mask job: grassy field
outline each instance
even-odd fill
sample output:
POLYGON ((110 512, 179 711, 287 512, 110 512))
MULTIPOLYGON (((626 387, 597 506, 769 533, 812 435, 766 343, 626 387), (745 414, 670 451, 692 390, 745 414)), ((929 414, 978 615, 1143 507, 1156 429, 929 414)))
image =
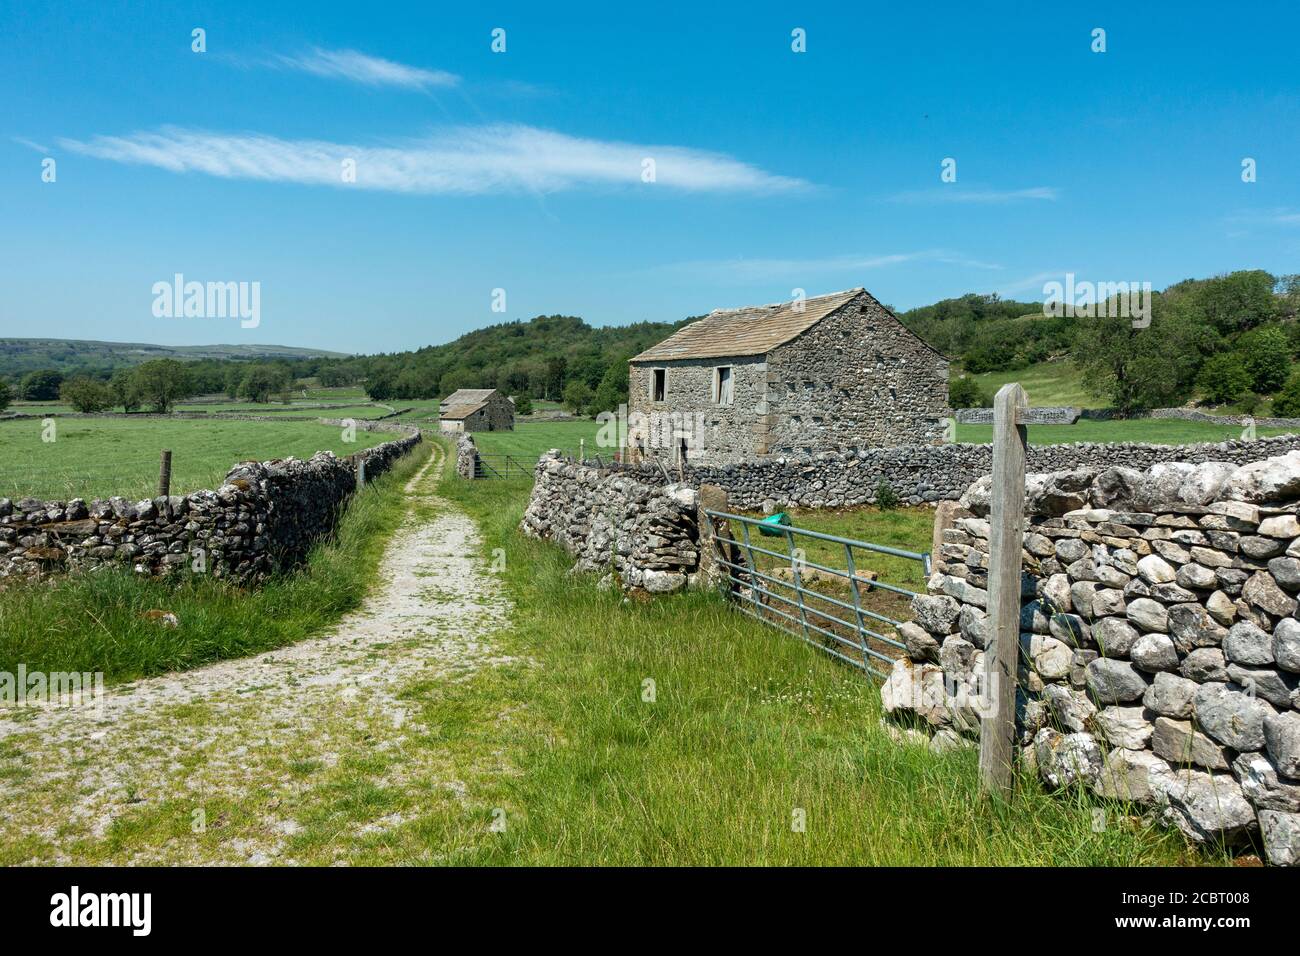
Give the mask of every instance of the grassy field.
POLYGON ((481 452, 488 454, 508 454, 533 462, 550 448, 558 448, 576 455, 579 451, 580 441, 585 439, 587 455, 611 455, 614 449, 598 448, 596 441, 601 425, 593 420, 558 422, 517 422, 513 431, 485 432, 476 432, 473 437, 481 452))
MULTIPOLYGON (((936 756, 923 747, 896 744, 881 727, 877 688, 807 645, 736 613, 712 592, 637 602, 595 587, 595 576, 569 574, 571 560, 557 547, 524 538, 516 530, 527 496, 527 482, 464 482, 450 478, 443 492, 476 517, 485 535, 485 559, 498 547, 508 555, 502 582, 515 605, 513 628, 496 642, 522 662, 457 683, 411 689, 443 746, 468 767, 490 754, 513 768, 503 775, 474 774, 470 800, 460 806, 426 807, 425 814, 370 858, 393 861, 434 857, 449 863, 685 865, 720 864, 986 864, 1147 865, 1198 862, 1180 840, 1113 805, 1100 832, 1092 826, 1092 804, 1082 796, 1056 800, 1032 783, 1020 786, 1008 804, 989 803, 977 793, 977 755, 968 749, 936 756), (505 832, 486 832, 494 806, 506 809, 505 832)), ((845 526, 874 539, 914 540, 922 519, 890 513, 827 516, 827 526, 845 526)))
POLYGON ((405 515, 402 486, 427 458, 430 446, 425 443, 353 498, 334 535, 314 548, 302 570, 277 577, 259 590, 247 591, 208 576, 187 576, 179 586, 118 569, 68 576, 51 585, 11 583, 0 599, 0 672, 14 672, 19 663, 38 671, 102 671, 108 683, 190 668, 216 660, 260 652, 312 636, 358 604, 367 590, 387 539, 405 515), (176 629, 163 628, 143 615, 154 608, 174 612, 181 623, 176 629))
POLYGON ((1016 380, 1025 388, 1031 406, 1053 406, 1070 405, 1088 408, 1102 406, 1104 402, 1085 388, 1081 373, 1068 359, 1035 364, 1024 369, 1014 371, 986 373, 972 376, 990 399, 1002 385, 1016 380))
POLYGON ((191 419, 122 418, 56 419, 54 441, 42 441, 43 426, 39 420, 0 422, 0 496, 17 499, 26 496, 60 500, 116 495, 140 499, 156 494, 160 450, 172 449, 173 494, 216 487, 232 465, 241 460, 309 456, 325 449, 343 456, 392 438, 391 434, 357 431, 353 443, 345 443, 340 428, 302 422, 195 421, 191 419))
MULTIPOLYGON (((1082 374, 1067 358, 1034 364, 1021 370, 985 373, 972 376, 991 401, 998 388, 1009 382, 1017 381, 1025 388, 1031 406, 1051 406, 1070 405, 1085 408, 1098 408, 1106 406, 1106 399, 1086 389, 1082 374)), ((1210 414, 1235 415, 1247 414, 1247 408, 1238 404, 1202 408, 1210 414)), ((1264 397, 1251 412, 1258 418, 1271 416, 1272 399, 1264 397)))
MULTIPOLYGON (((787 536, 764 536, 750 527, 750 544, 758 547, 749 555, 759 571, 789 582, 791 547, 808 564, 803 582, 813 592, 802 597, 791 587, 764 578, 763 585, 771 594, 764 601, 772 611, 759 611, 780 627, 799 627, 785 615, 807 614, 808 622, 820 629, 809 636, 854 661, 868 665, 881 675, 901 653, 890 641, 901 642, 891 625, 867 614, 865 624, 877 637, 868 637, 869 654, 862 651, 852 609, 844 607, 858 601, 864 610, 898 621, 911 620, 910 596, 888 588, 861 583, 855 589, 848 576, 849 560, 843 545, 792 532, 787 536), (823 569, 843 572, 843 576, 825 574, 823 569), (825 630, 841 636, 842 641, 826 636, 825 630)), ((891 510, 861 508, 838 510, 787 509, 794 527, 918 553, 929 552, 934 511, 928 508, 902 508, 891 510)), ((852 549, 854 575, 918 593, 925 592, 926 577, 922 561, 889 555, 863 548, 852 549)), ((743 530, 732 526, 729 537, 743 544, 743 530)), ((742 547, 741 562, 747 559, 742 547)))
MULTIPOLYGON (((1139 419, 1100 421, 1080 419, 1076 424, 1068 426, 1032 426, 1027 430, 1030 444, 1055 444, 1077 442, 1139 442, 1168 445, 1219 441, 1242 438, 1242 426, 1227 424, 1223 425, 1167 419, 1139 419)), ((987 443, 992 441, 992 425, 958 425, 957 442, 987 443)), ((1262 437, 1289 433, 1284 429, 1257 428, 1256 435, 1262 437)))
POLYGON ((258 404, 252 403, 201 403, 176 406, 175 412, 194 414, 233 414, 276 417, 285 415, 336 418, 349 417, 359 419, 374 419, 389 414, 388 410, 374 405, 345 405, 337 407, 323 408, 312 407, 309 403, 298 403, 286 405, 279 403, 258 404))

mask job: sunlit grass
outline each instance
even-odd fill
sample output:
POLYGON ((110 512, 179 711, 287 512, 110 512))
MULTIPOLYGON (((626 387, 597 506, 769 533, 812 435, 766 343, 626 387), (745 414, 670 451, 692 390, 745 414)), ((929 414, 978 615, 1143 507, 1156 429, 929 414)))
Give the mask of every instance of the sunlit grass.
POLYGON ((172 493, 179 494, 206 488, 216 489, 232 465, 242 460, 294 457, 306 459, 318 451, 332 451, 341 457, 394 438, 391 433, 356 430, 351 442, 339 427, 303 422, 162 419, 121 417, 88 419, 70 418, 53 419, 52 433, 38 419, 0 422, 0 497, 18 498, 28 496, 51 500, 119 495, 133 499, 156 495, 161 450, 172 450, 172 493))

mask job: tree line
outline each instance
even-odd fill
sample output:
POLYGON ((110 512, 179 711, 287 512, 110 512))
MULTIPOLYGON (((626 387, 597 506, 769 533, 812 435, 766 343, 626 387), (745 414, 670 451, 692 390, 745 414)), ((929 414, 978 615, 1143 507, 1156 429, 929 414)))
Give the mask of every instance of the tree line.
MULTIPOLYGON (((1126 317, 1045 316, 1043 304, 970 294, 899 313, 900 321, 953 360, 960 375, 951 382, 950 397, 954 407, 988 404, 972 374, 1020 369, 1051 359, 1071 359, 1101 403, 1121 411, 1180 404, 1197 395, 1216 404, 1236 404, 1248 411, 1270 396, 1275 414, 1300 415, 1300 377, 1292 372, 1300 353, 1300 278, 1254 270, 1180 282, 1152 295, 1150 325, 1139 329, 1126 317)), ((13 397, 33 401, 62 399, 79 409, 169 410, 176 401, 199 394, 220 394, 256 402, 286 400, 296 380, 312 379, 322 386, 359 386, 375 401, 436 399, 462 388, 496 388, 530 405, 533 400, 560 401, 579 415, 616 407, 627 399, 627 360, 691 321, 594 327, 574 316, 550 315, 475 329, 450 343, 406 352, 358 356, 263 359, 150 360, 139 365, 65 373, 52 369, 30 370, 9 386, 0 381, 0 409, 13 397)))
POLYGON ((25 374, 14 388, 0 379, 0 411, 17 399, 28 401, 62 401, 78 412, 99 412, 119 408, 128 413, 144 410, 163 413, 170 412, 177 402, 202 394, 224 393, 232 400, 243 399, 261 404, 277 398, 288 404, 296 376, 290 362, 232 361, 210 360, 187 362, 171 359, 153 359, 137 365, 120 367, 105 376, 98 377, 86 374, 66 375, 57 369, 38 369, 25 374))
MULTIPOLYGON (((967 296, 901 314, 904 323, 957 361, 963 374, 1015 370, 1050 359, 1069 359, 1080 374, 1085 386, 1103 405, 1124 412, 1180 405, 1195 397, 1215 405, 1232 404, 1249 413, 1271 396, 1274 415, 1300 415, 1300 375, 1295 368, 1300 355, 1300 275, 1275 276, 1262 270, 1248 270, 1201 280, 1184 280, 1152 294, 1149 324, 1119 314, 1118 299, 1086 316, 1044 317, 1042 304, 1015 303, 992 296, 967 296)), ((989 398, 969 376, 953 379, 949 393, 954 407, 987 406, 989 398)))

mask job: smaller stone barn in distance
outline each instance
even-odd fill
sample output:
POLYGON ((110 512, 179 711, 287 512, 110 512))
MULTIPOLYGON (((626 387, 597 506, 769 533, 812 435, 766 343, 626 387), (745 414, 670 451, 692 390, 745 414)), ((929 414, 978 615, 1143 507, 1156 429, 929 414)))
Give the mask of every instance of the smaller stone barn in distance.
POLYGON ((877 447, 942 442, 948 415, 948 359, 906 328, 892 312, 861 287, 842 292, 789 302, 710 313, 630 360, 627 445, 630 460, 648 458, 702 465, 725 465, 766 457, 802 457, 828 451, 845 452, 877 447))
POLYGON ((496 389, 459 389, 440 402, 440 431, 456 433, 484 431, 513 430, 514 421, 514 402, 496 389))

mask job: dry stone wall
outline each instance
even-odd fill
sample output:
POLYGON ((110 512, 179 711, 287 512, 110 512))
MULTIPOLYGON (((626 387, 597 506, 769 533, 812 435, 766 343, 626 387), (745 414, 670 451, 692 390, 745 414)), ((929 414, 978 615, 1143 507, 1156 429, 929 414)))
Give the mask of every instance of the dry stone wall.
POLYGON ((664 594, 684 588, 695 578, 699 563, 699 540, 696 490, 682 485, 652 486, 627 476, 567 461, 554 450, 541 458, 536 468, 534 489, 521 526, 524 534, 561 544, 577 559, 576 568, 584 571, 607 572, 606 582, 630 589, 664 594))
MULTIPOLYGON (((1142 471, 1122 466, 1031 475, 1027 483, 1017 721, 1022 760, 1052 789, 1083 787, 1102 797, 1148 804, 1195 842, 1258 840, 1272 864, 1300 866, 1300 522, 1300 451, 1241 465, 1226 461, 1160 463, 1142 471)), ((881 691, 886 712, 934 732, 936 744, 976 737, 988 628, 989 478, 982 478, 963 495, 954 524, 945 531, 928 594, 913 600, 915 619, 900 629, 908 649, 881 691)))
MULTIPOLYGON (((846 454, 827 453, 805 458, 779 458, 716 466, 686 466, 682 480, 693 487, 714 484, 726 489, 732 506, 743 509, 779 508, 791 505, 812 508, 853 506, 876 503, 880 484, 884 481, 903 503, 912 505, 958 499, 973 482, 991 471, 991 445, 947 444, 876 448, 846 454)), ((1244 463, 1300 448, 1300 435, 1240 441, 1186 445, 1161 445, 1137 443, 1078 443, 1029 447, 1028 469, 1040 472, 1115 465, 1144 470, 1159 462, 1177 461, 1195 463, 1214 461, 1244 463)), ((678 480, 677 467, 668 468, 668 475, 657 464, 645 463, 625 467, 623 472, 646 484, 664 484, 678 480)))
POLYGON ((474 480, 477 476, 478 466, 478 450, 472 437, 467 434, 461 434, 456 440, 456 472, 462 478, 474 480))
POLYGON ((232 468, 218 490, 132 501, 119 497, 92 500, 50 501, 0 498, 0 576, 35 575, 121 564, 143 574, 159 574, 189 568, 247 583, 257 583, 273 572, 301 563, 314 543, 333 530, 344 504, 357 487, 357 466, 363 462, 367 481, 380 476, 423 439, 417 430, 401 429, 403 436, 341 459, 325 451, 306 461, 295 459, 240 463, 232 468))

